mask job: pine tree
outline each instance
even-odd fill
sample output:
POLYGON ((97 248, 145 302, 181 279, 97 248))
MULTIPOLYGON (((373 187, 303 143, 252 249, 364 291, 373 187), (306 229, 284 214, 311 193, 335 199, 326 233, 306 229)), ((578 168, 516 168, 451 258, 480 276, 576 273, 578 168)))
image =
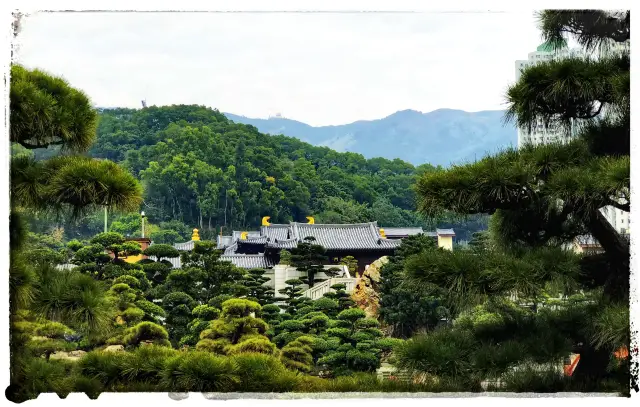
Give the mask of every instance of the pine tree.
POLYGON ((291 251, 291 265, 299 271, 306 273, 306 277, 301 279, 309 288, 313 287, 316 281, 315 277, 319 273, 325 272, 328 276, 337 275, 335 271, 324 270, 323 265, 327 263, 328 257, 325 255, 326 251, 321 245, 314 244, 315 238, 311 237, 306 237, 303 242, 299 243, 298 246, 291 251))
MULTIPOLYGON (((46 160, 37 161, 29 154, 16 155, 11 159, 10 176, 11 209, 10 222, 10 300, 11 320, 16 321, 18 309, 28 307, 34 298, 32 285, 36 279, 35 273, 21 253, 25 235, 25 229, 20 217, 22 213, 33 211, 48 213, 68 213, 76 217, 86 211, 104 207, 114 210, 137 210, 142 199, 142 188, 133 176, 111 161, 91 159, 80 154, 85 153, 95 140, 96 132, 97 114, 86 95, 63 80, 38 70, 30 70, 18 65, 12 65, 10 83, 10 142, 24 149, 31 150, 56 146, 66 153, 46 160)), ((6 393, 9 399, 16 400, 30 393, 24 389, 25 359, 24 342, 20 334, 11 329, 11 390, 6 393)), ((83 315, 90 318, 84 328, 90 332, 92 328, 101 329, 104 313, 102 309, 97 320, 92 320, 92 313, 103 307, 95 301, 89 305, 82 299, 90 298, 89 282, 84 280, 84 290, 77 290, 64 293, 64 298, 70 303, 78 305, 76 319, 83 315)))
MULTIPOLYGON (((507 119, 528 130, 539 122, 574 134, 570 142, 536 146, 528 145, 487 157, 475 163, 423 175, 417 186, 421 210, 430 216, 450 210, 462 214, 492 213, 492 239, 500 248, 500 252, 479 255, 472 252, 444 253, 437 257, 421 256, 414 261, 407 272, 414 282, 442 287, 450 295, 465 299, 467 307, 477 304, 476 299, 492 297, 497 301, 482 312, 492 314, 473 321, 468 331, 461 327, 438 334, 442 343, 457 343, 471 353, 464 357, 458 351, 455 356, 459 361, 479 354, 509 361, 502 368, 530 359, 551 361, 572 351, 582 355, 573 379, 592 389, 612 374, 608 368, 612 353, 620 347, 629 347, 628 311, 629 291, 629 241, 614 229, 600 211, 608 205, 628 212, 630 207, 630 61, 628 51, 603 53, 597 58, 593 52, 628 43, 630 14, 626 12, 552 10, 539 13, 540 27, 548 47, 562 47, 573 36, 592 56, 585 58, 572 57, 545 62, 524 70, 518 83, 509 88, 507 119), (498 297, 514 295, 517 300, 544 292, 550 284, 559 286, 564 294, 582 290, 601 294, 594 303, 566 308, 555 312, 548 309, 543 313, 522 314, 502 305, 498 297), (564 244, 585 233, 591 234, 605 250, 602 255, 583 255, 579 260, 563 249, 564 244), (494 336, 485 336, 477 330, 490 318, 494 336)), ((411 344, 426 349, 437 342, 434 336, 411 344)), ((469 375, 484 372, 479 365, 465 365, 469 375)), ((623 362, 621 383, 628 379, 623 362)), ((405 352, 407 366, 417 366, 410 359, 405 352)))
POLYGON ((403 284, 404 280, 405 263, 408 258, 424 251, 428 251, 432 255, 438 255, 438 249, 433 238, 423 235, 418 235, 405 238, 388 263, 384 264, 380 272, 380 307, 379 311, 380 319, 387 327, 392 337, 407 338, 421 330, 428 330, 434 328, 442 318, 446 316, 447 312, 438 299, 437 295, 431 294, 427 295, 421 290, 410 284, 403 284))
POLYGON ((248 298, 257 302, 262 306, 272 304, 274 300, 274 291, 275 290, 264 284, 270 280, 269 277, 265 277, 265 269, 252 269, 248 271, 244 284, 249 289, 248 298))

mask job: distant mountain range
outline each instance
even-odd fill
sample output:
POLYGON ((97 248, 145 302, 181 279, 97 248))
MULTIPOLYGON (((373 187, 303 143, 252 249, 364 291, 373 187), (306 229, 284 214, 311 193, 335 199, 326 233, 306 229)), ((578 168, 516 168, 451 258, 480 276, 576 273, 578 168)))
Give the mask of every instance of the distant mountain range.
POLYGON ((511 124, 507 125, 503 123, 504 111, 489 111, 471 112, 449 109, 440 109, 432 112, 426 113, 410 110, 399 111, 383 119, 367 121, 359 121, 345 125, 313 127, 304 123, 284 118, 255 119, 228 113, 224 114, 234 122, 253 125, 261 132, 275 135, 284 134, 318 146, 326 146, 340 152, 349 151, 359 153, 367 158, 382 157, 390 159, 399 158, 415 165, 427 163, 446 167, 453 163, 462 163, 477 160, 490 153, 495 153, 501 149, 517 145, 517 137, 516 128, 511 124))

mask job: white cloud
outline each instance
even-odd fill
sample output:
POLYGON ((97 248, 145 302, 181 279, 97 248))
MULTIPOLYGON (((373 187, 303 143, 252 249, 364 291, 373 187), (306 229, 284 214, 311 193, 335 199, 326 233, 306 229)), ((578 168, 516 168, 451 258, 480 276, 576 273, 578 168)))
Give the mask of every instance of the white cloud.
POLYGON ((505 88, 514 80, 514 60, 523 58, 539 44, 540 38, 532 12, 500 13, 423 13, 389 14, 356 13, 344 14, 312 13, 111 13, 38 13, 27 18, 19 38, 18 62, 64 76, 72 85, 84 90, 97 105, 138 107, 143 97, 151 104, 202 104, 245 116, 260 117, 279 111, 288 117, 315 125, 338 124, 363 119, 381 118, 403 108, 429 111, 441 108, 453 108, 471 111, 503 108, 505 88))

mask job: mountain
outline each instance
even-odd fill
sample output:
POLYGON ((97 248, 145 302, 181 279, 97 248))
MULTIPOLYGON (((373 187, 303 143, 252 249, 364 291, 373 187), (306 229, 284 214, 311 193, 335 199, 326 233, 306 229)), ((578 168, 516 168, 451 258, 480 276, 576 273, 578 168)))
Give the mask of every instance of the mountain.
POLYGON ((403 110, 381 119, 368 121, 360 121, 343 125, 314 127, 301 122, 284 118, 255 119, 228 113, 224 114, 232 121, 255 126, 260 132, 275 135, 281 134, 293 137, 315 145, 325 146, 340 152, 350 151, 360 153, 367 158, 382 157, 390 159, 399 158, 415 165, 426 163, 445 166, 455 163, 474 161, 488 154, 518 144, 515 126, 503 124, 504 111, 489 111, 471 112, 449 109, 440 109, 429 113, 424 113, 413 110, 403 110))

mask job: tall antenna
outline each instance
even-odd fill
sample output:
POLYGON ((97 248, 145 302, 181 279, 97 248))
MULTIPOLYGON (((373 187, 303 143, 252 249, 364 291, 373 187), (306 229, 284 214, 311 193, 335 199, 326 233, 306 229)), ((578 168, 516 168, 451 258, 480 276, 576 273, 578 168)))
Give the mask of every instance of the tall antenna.
POLYGON ((141 103, 142 103, 142 107, 144 108, 148 107, 147 106, 146 100, 142 100, 141 103))

